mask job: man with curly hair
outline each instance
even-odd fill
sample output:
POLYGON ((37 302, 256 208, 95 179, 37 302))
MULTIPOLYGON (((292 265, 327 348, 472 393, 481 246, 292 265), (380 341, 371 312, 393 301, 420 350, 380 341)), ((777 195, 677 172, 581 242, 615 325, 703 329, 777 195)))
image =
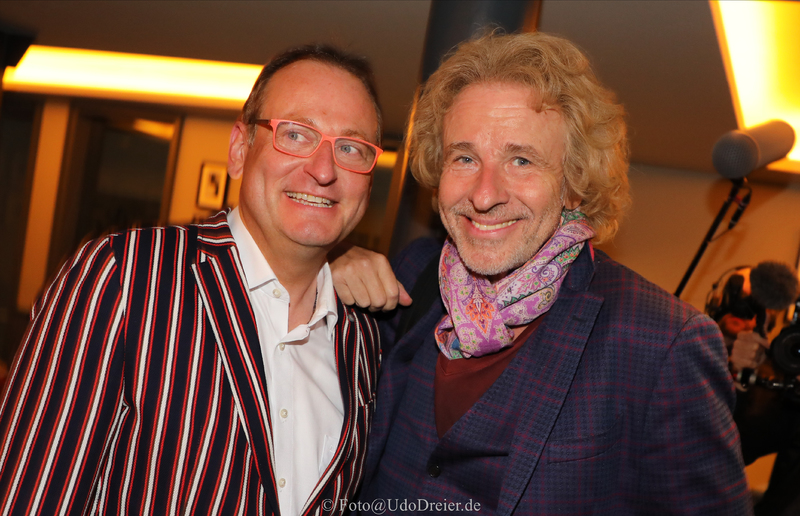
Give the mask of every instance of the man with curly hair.
POLYGON ((712 320, 593 248, 592 243, 612 237, 628 201, 628 153, 623 109, 596 79, 585 56, 570 41, 544 34, 486 35, 462 44, 426 82, 414 115, 409 159, 415 179, 433 190, 436 206, 449 236, 445 242, 415 241, 393 260, 393 276, 385 259, 353 249, 334 265, 335 284, 342 298, 361 305, 390 309, 410 291, 415 303, 388 314, 382 325, 383 364, 359 510, 374 513, 476 511, 486 514, 747 514, 751 512, 736 428, 731 417, 734 396, 719 332, 712 320))

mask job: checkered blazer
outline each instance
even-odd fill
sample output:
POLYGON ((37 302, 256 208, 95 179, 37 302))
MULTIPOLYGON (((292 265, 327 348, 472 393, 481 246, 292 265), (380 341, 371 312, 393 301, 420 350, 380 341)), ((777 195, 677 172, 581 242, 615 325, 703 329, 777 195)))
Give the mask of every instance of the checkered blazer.
MULTIPOLYGON (((445 512, 480 507, 480 514, 605 515, 738 515, 751 513, 736 428, 731 417, 734 396, 720 333, 710 319, 599 252, 585 248, 569 271, 557 300, 539 327, 487 393, 439 440, 434 420, 434 375, 438 352, 432 332, 445 312, 440 300, 391 348, 399 315, 381 325, 384 356, 375 417, 368 452, 366 481, 359 498, 364 508, 389 514, 413 508, 417 512, 445 512)), ((409 291, 423 268, 442 248, 425 241, 415 243, 395 260, 395 271, 409 291)))
MULTIPOLYGON (((67 263, 33 310, 31 325, 15 360, 0 406, 0 515, 59 514, 207 514, 238 515, 279 514, 268 394, 257 331, 237 250, 223 213, 198 226, 133 230, 88 243, 67 263)), ((333 341, 345 412, 340 441, 334 457, 308 500, 303 514, 336 514, 343 505, 324 501, 350 498, 362 479, 366 437, 372 415, 379 357, 377 326, 372 319, 337 302, 339 317, 333 341)))

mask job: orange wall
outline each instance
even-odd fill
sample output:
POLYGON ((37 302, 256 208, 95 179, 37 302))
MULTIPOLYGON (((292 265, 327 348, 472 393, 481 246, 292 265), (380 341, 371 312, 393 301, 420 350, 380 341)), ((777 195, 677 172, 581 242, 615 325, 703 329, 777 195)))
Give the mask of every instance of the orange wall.
POLYGON ((184 121, 176 166, 169 216, 169 223, 175 224, 186 223, 199 218, 204 218, 212 214, 211 210, 200 209, 196 205, 201 167, 204 162, 226 163, 229 138, 231 129, 237 117, 233 116, 229 119, 216 119, 187 116, 184 121))
MULTIPOLYGON (((632 209, 623 222, 619 233, 613 242, 599 247, 614 258, 670 292, 674 292, 729 192, 731 183, 714 174, 660 168, 634 164, 629 174, 633 199, 632 209)), ((703 309, 707 292, 720 275, 729 268, 741 265, 754 265, 763 260, 779 260, 796 267, 800 242, 800 180, 786 186, 753 183, 752 201, 738 224, 732 231, 709 245, 681 297, 699 309, 703 309)), ((720 228, 727 228, 727 220, 733 212, 732 207, 720 228)))

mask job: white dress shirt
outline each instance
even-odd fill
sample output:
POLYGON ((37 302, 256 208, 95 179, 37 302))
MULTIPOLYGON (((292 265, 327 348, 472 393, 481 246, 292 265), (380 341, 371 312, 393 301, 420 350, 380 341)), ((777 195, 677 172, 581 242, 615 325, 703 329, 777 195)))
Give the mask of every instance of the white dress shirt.
POLYGON ((317 276, 317 293, 315 310, 308 324, 302 324, 289 331, 288 322, 290 300, 288 292, 280 283, 242 221, 237 207, 228 214, 229 226, 238 249, 258 330, 261 351, 265 366, 275 459, 275 470, 281 516, 300 514, 311 492, 331 460, 339 441, 343 420, 343 403, 336 366, 333 338, 338 315, 329 266, 325 264, 317 276))

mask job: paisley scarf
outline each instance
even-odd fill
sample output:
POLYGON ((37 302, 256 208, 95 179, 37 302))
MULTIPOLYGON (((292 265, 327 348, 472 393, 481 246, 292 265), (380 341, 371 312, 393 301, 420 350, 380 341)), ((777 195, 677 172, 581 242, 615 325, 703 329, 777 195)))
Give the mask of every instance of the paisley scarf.
POLYGON ((552 236, 530 260, 493 285, 486 277, 473 274, 466 268, 450 238, 446 241, 440 258, 439 275, 440 290, 448 313, 437 326, 435 337, 440 350, 450 359, 477 357, 495 352, 512 345, 514 338, 511 327, 526 325, 549 310, 556 299, 560 287, 570 266, 594 232, 580 211, 563 209, 561 216, 561 223, 552 236))

